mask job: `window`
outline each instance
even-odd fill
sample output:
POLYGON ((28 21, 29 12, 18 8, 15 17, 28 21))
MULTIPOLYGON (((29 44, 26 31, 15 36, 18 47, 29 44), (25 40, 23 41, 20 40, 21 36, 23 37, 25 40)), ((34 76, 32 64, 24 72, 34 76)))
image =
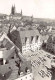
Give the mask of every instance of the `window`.
POLYGON ((12 56, 11 59, 14 59, 14 56, 12 56))
POLYGON ((36 38, 36 42, 38 40, 39 36, 37 34, 36 38))
POLYGON ((3 65, 3 58, 1 58, 0 61, 0 65, 3 65))
POLYGON ((27 80, 27 77, 26 78, 27 80))
POLYGON ((27 40, 27 37, 25 37, 25 44, 27 40))
POLYGON ((30 76, 31 78, 31 75, 30 76))
POLYGON ((5 64, 8 64, 9 62, 10 61, 6 60, 5 64))
POLYGON ((27 72, 28 68, 27 66, 25 69, 25 72, 27 72))
POLYGON ((33 40, 33 36, 31 36, 31 43, 33 40))
POLYGON ((0 47, 3 48, 4 48, 3 42, 0 47))
POLYGON ((38 40, 39 36, 36 36, 36 40, 38 40))

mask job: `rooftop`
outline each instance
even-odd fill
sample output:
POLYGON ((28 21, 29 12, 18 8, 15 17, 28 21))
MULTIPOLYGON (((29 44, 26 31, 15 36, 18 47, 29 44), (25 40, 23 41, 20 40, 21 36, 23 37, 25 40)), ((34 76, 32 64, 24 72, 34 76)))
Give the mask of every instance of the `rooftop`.
POLYGON ((24 37, 22 36, 27 37, 34 36, 39 35, 39 34, 38 30, 23 30, 19 31, 21 37, 24 37))
POLYGON ((9 64, 1 65, 0 68, 0 73, 3 77, 4 74, 6 76, 3 78, 9 79, 13 78, 14 79, 19 78, 20 77, 20 73, 23 72, 23 76, 26 75, 27 75, 26 69, 27 71, 29 68, 31 74, 32 72, 31 65, 30 61, 20 62, 21 66, 20 65, 20 70, 19 68, 18 64, 19 66, 19 58, 15 58, 17 59, 13 59, 9 60, 9 64), (13 77, 15 76, 15 78, 13 77), (14 75, 14 74, 15 74, 15 75, 14 75))

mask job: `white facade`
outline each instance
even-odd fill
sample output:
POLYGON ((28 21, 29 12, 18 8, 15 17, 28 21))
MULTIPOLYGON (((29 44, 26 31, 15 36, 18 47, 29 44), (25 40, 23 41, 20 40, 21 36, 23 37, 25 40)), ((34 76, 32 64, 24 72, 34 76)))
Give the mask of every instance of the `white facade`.
POLYGON ((26 46, 22 46, 22 53, 25 53, 30 50, 35 51, 35 50, 39 50, 41 46, 42 42, 41 44, 40 38, 39 36, 37 41, 35 41, 36 39, 36 37, 33 37, 33 39, 31 43, 30 42, 28 37, 25 45, 26 46))
POLYGON ((31 73, 24 76, 21 76, 21 77, 14 80, 33 80, 33 74, 31 73))
POLYGON ((29 39, 28 37, 25 45, 26 46, 22 46, 22 53, 24 53, 30 50, 30 46, 29 39))
POLYGON ((0 58, 3 58, 3 51, 0 51, 0 58))

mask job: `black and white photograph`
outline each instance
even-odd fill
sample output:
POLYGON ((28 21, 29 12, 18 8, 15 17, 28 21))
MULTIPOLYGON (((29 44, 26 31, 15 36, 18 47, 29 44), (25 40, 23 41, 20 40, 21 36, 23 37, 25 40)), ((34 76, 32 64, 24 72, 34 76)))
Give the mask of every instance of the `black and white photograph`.
POLYGON ((55 80, 55 0, 0 0, 0 80, 55 80))

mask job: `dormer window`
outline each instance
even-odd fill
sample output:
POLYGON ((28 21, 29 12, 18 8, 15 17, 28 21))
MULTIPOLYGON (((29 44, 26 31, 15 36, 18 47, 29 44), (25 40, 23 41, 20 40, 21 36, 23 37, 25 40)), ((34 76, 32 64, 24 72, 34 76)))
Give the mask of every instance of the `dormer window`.
POLYGON ((0 65, 3 65, 3 58, 0 58, 0 65))
POLYGON ((27 40, 27 37, 25 37, 25 44, 27 40))
POLYGON ((39 36, 36 36, 36 40, 38 40, 39 36))
POLYGON ((39 36, 37 34, 36 38, 36 42, 38 40, 39 36))
POLYGON ((27 72, 28 68, 27 66, 25 69, 25 72, 27 72))
POLYGON ((3 48, 4 48, 3 42, 0 47, 3 48))
POLYGON ((31 43, 33 40, 33 36, 31 36, 31 43))

